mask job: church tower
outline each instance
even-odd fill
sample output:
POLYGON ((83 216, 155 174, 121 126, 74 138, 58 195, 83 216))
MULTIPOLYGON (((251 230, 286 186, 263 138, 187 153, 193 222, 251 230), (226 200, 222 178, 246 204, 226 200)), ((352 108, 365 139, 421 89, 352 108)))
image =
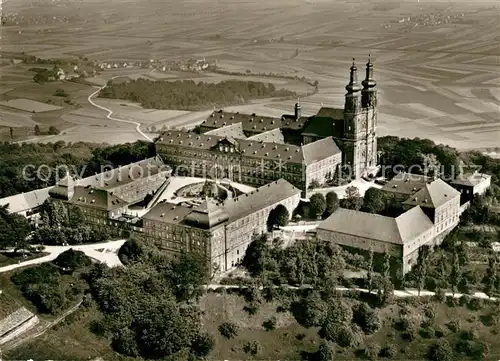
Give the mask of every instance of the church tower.
POLYGON ((366 65, 366 76, 362 83, 363 87, 362 94, 362 104, 363 112, 366 118, 364 122, 366 125, 366 163, 365 167, 369 169, 374 168, 377 164, 377 140, 376 136, 377 118, 377 95, 376 82, 373 77, 373 64, 371 61, 371 55, 369 55, 368 62, 366 65))
POLYGON ((362 112, 362 99, 361 88, 357 78, 357 69, 354 58, 350 71, 350 80, 346 88, 344 112, 344 135, 342 161, 345 169, 352 178, 356 178, 360 177, 362 171, 361 156, 361 151, 364 135, 361 128, 362 112))

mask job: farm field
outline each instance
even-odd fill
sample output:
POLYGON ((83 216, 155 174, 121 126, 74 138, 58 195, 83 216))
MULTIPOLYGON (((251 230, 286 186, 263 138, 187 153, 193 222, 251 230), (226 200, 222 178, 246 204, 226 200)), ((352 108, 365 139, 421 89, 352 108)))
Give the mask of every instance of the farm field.
MULTIPOLYGON (((208 59, 227 72, 273 73, 319 80, 319 93, 302 100, 305 114, 314 114, 322 105, 341 106, 352 57, 356 57, 361 78, 368 53, 371 52, 380 91, 379 134, 409 137, 424 137, 462 149, 491 148, 498 146, 500 137, 500 87, 499 3, 485 1, 475 2, 389 2, 373 1, 368 3, 329 1, 280 0, 266 3, 241 0, 223 0, 215 2, 190 1, 179 4, 173 0, 148 2, 148 7, 138 0, 110 1, 102 4, 92 0, 54 5, 45 0, 30 8, 31 0, 8 1, 4 6, 4 12, 21 14, 24 18, 3 27, 3 50, 28 53, 42 57, 84 56, 93 60, 113 62, 154 59, 159 60, 208 59), (425 16, 441 20, 429 24, 425 16)), ((252 105, 251 112, 277 116, 291 111, 291 101, 262 101, 252 105)), ((113 69, 104 71, 95 82, 102 85, 108 79, 117 75, 138 76, 137 69, 113 69)), ((228 79, 227 75, 214 74, 204 75, 184 74, 185 78, 203 81, 217 81, 228 79)), ((144 126, 182 123, 177 116, 153 121, 145 115, 144 126)), ((283 86, 297 92, 302 83, 263 77, 271 82, 284 82, 283 86)), ((179 79, 176 73, 152 72, 147 77, 157 79, 179 79)), ((18 74, 5 79, 10 87, 18 74)), ((89 111, 83 99, 78 104, 89 111)), ((111 125, 102 114, 103 124, 111 125)), ((131 112, 134 119, 141 116, 136 112, 131 112)), ((203 120, 193 115, 192 122, 203 120)), ((83 138, 93 137, 82 133, 83 138)), ((250 110, 247 105, 241 107, 250 110)))

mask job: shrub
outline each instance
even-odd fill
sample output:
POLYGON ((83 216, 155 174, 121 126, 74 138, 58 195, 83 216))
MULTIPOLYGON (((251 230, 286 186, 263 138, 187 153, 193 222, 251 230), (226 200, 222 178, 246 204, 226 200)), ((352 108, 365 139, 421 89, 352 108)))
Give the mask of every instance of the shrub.
POLYGON ((407 317, 403 317, 400 322, 402 333, 402 337, 410 341, 414 340, 417 336, 419 327, 418 326, 416 321, 411 319, 407 317))
POLYGON ((320 344, 319 348, 315 355, 315 360, 318 361, 330 361, 334 360, 335 355, 335 351, 334 344, 331 343, 326 341, 322 340, 320 344))
POLYGON ((229 322, 225 322, 218 327, 220 334, 228 339, 230 339, 236 336, 237 336, 239 330, 237 325, 233 323, 229 322))
POLYGON ((357 347, 361 343, 363 339, 361 333, 357 330, 346 325, 340 325, 338 332, 334 341, 340 346, 347 348, 357 347))
POLYGON ((472 358, 475 360, 483 359, 489 353, 489 348, 487 344, 483 342, 470 340, 466 339, 460 339, 455 346, 455 350, 459 353, 472 358))
POLYGON ((432 320, 435 319, 436 315, 436 312, 434 308, 430 305, 429 305, 425 307, 424 312, 425 317, 432 320))
POLYGON ((483 300, 478 298, 472 298, 468 304, 468 308, 473 311, 477 311, 483 308, 484 304, 483 300))
POLYGON ((460 301, 456 298, 452 296, 447 296, 446 299, 446 304, 450 307, 454 307, 458 306, 459 302, 460 301))
POLYGON ((473 341, 478 339, 478 336, 477 331, 473 330, 466 330, 468 331, 464 331, 460 334, 460 338, 463 340, 468 340, 473 341))
POLYGON ((436 338, 440 338, 444 336, 445 334, 445 333, 442 327, 440 326, 436 326, 434 330, 435 332, 435 336, 436 338))
POLYGON ((381 350, 380 346, 378 344, 374 343, 375 344, 371 344, 365 347, 363 351, 363 356, 368 359, 371 360, 376 360, 378 357, 381 350))
POLYGON ((422 338, 430 339, 434 337, 435 335, 435 330, 431 327, 423 327, 422 329, 421 327, 419 334, 420 334, 422 338))
POLYGON ((430 361, 452 361, 454 358, 453 351, 447 340, 441 339, 434 344, 430 346, 428 353, 428 357, 430 361))
POLYGON ((398 351, 397 346, 391 343, 388 343, 382 348, 379 355, 382 357, 389 358, 395 357, 397 355, 398 351))
POLYGON ((255 356, 261 353, 262 351, 262 347, 258 341, 248 341, 244 344, 243 349, 243 351, 248 354, 255 356))
POLYGON ((467 306, 472 298, 468 295, 462 295, 459 300, 460 307, 461 306, 467 306))
POLYGON ((274 316, 269 319, 263 322, 263 326, 266 331, 271 331, 275 329, 276 328, 277 320, 274 316))
POLYGON ((296 339, 299 341, 301 341, 307 336, 303 333, 300 333, 296 335, 296 339))
POLYGON ((445 300, 446 298, 444 289, 438 288, 435 293, 433 297, 433 300, 437 301, 435 302, 443 303, 445 300))
POLYGON ((85 267, 89 267, 92 263, 91 259, 85 255, 85 253, 81 251, 77 251, 70 249, 58 255, 58 257, 52 262, 63 269, 67 269, 71 271, 75 271, 85 267))
POLYGON ((205 357, 209 355, 209 354, 212 350, 215 344, 215 340, 214 339, 210 334, 206 333, 199 333, 193 341, 191 348, 197 357, 205 357))
POLYGON ((360 326, 365 333, 371 334, 378 330, 381 326, 382 322, 378 313, 365 303, 358 304, 353 313, 353 321, 360 326))
POLYGON ((453 320, 446 324, 446 326, 453 332, 456 333, 460 332, 461 326, 460 321, 458 320, 453 320))

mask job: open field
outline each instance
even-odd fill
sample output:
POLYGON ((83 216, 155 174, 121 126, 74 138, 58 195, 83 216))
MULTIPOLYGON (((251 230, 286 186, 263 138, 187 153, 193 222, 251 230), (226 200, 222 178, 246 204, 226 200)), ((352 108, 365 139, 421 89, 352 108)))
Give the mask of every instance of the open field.
POLYGON ((7 107, 16 109, 28 112, 36 113, 52 111, 61 109, 61 107, 42 103, 30 99, 18 98, 12 100, 4 101, 0 101, 0 105, 7 107))
MULTIPOLYGON (((209 61, 217 61, 217 66, 228 71, 259 73, 272 73, 310 78, 320 81, 319 93, 302 100, 306 114, 313 114, 321 105, 342 106, 344 90, 352 57, 356 57, 361 69, 370 51, 375 63, 375 75, 380 87, 379 133, 411 137, 425 137, 463 149, 496 147, 500 140, 499 7, 496 2, 395 2, 360 2, 281 0, 266 3, 240 0, 223 0, 207 4, 199 0, 179 3, 172 0, 143 3, 137 0, 98 2, 93 0, 55 5, 46 1, 29 8, 30 0, 21 0, 4 3, 5 14, 16 13, 25 17, 2 27, 3 50, 31 53, 41 57, 82 56, 101 61, 118 62, 153 59, 176 60, 205 58, 209 61), (425 17, 431 15, 438 20, 429 25, 425 17)), ((291 101, 255 103, 251 112, 273 115, 291 111, 291 101)), ((102 82, 121 73, 137 77, 137 69, 114 69, 101 74, 102 82)), ((174 74, 155 72, 148 74, 148 78, 170 78, 174 74)), ((10 87, 18 75, 14 74, 5 80, 10 87)), ((207 81, 207 76, 190 75, 186 77, 207 81)))

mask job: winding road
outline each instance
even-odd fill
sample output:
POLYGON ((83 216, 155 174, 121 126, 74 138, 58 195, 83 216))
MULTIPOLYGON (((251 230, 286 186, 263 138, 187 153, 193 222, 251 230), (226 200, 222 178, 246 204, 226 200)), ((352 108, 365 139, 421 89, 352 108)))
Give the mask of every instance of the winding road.
POLYGON ((0 267, 0 273, 8 272, 18 268, 26 267, 27 266, 49 262, 55 259, 62 253, 70 249, 82 251, 89 257, 98 261, 105 263, 110 267, 122 265, 118 257, 117 253, 119 249, 125 242, 125 240, 114 241, 101 243, 70 246, 45 246, 43 252, 48 254, 48 255, 23 262, 2 267, 0 267))
MULTIPOLYGON (((105 111, 108 112, 106 118, 112 120, 119 122, 130 124, 132 124, 136 126, 136 131, 143 137, 147 140, 151 142, 153 142, 153 140, 140 129, 141 123, 129 120, 126 120, 118 118, 113 117, 113 111, 107 108, 96 103, 92 100, 93 97, 97 95, 100 91, 106 87, 106 85, 103 86, 98 88, 96 91, 89 95, 87 99, 89 103, 95 107, 105 111)), ((110 79, 111 80, 118 77, 119 76, 116 76, 110 79)))

